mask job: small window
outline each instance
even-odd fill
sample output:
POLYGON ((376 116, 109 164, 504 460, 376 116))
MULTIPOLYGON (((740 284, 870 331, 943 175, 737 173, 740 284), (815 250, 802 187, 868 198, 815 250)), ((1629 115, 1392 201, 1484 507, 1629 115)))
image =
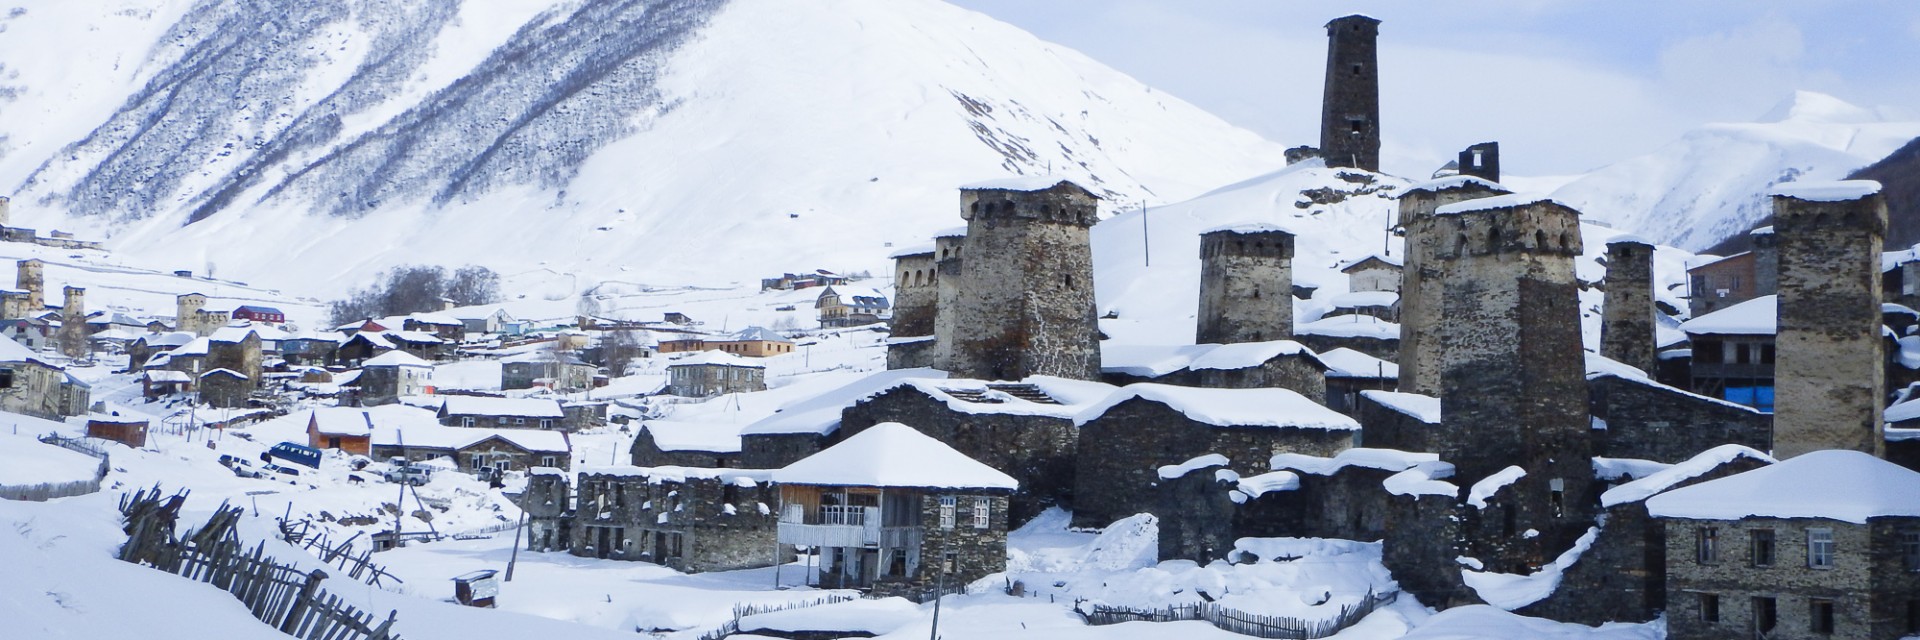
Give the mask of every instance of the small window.
POLYGON ((973 521, 973 527, 977 529, 985 529, 989 527, 990 521, 990 499, 986 497, 975 497, 973 504, 973 509, 972 513, 973 521))
POLYGON ((526 423, 524 418, 517 417, 513 420, 515 425, 523 425, 526 423))
POLYGON ((1564 496, 1565 492, 1564 479, 1560 478, 1554 478, 1549 480, 1550 498, 1550 506, 1553 517, 1563 517, 1564 513, 1564 496))
POLYGON ((10 368, 0 368, 0 388, 12 388, 14 384, 14 371, 10 368))
POLYGON ((1353 134, 1360 134, 1364 132, 1364 121, 1360 119, 1350 119, 1350 132, 1353 134))
POLYGON ((1835 626, 1834 601, 1825 599, 1812 599, 1809 603, 1809 631, 1816 634, 1833 634, 1835 626))
POLYGON ((1749 531, 1751 564, 1755 567, 1770 567, 1775 564, 1776 548, 1774 531, 1769 529, 1749 531))
POLYGON ((1355 64, 1351 65, 1351 75, 1358 76, 1362 75, 1363 67, 1359 64, 1355 64))
POLYGON ((1777 603, 1774 597, 1753 597, 1752 606, 1755 629, 1762 633, 1771 633, 1777 625, 1777 603))
POLYGON ((1718 530, 1714 527, 1703 527, 1697 530, 1697 548, 1696 559, 1699 564, 1717 564, 1718 538, 1718 530))
POLYGON ((1828 569, 1834 566, 1834 543, 1832 530, 1825 528, 1817 528, 1807 530, 1808 550, 1807 562, 1810 568, 1828 569))
POLYGON ((1716 624, 1720 622, 1720 600, 1718 594, 1704 593, 1698 594, 1700 619, 1704 624, 1716 624))
POLYGON ((1907 531, 1901 533, 1901 551, 1905 570, 1911 572, 1920 572, 1920 531, 1907 531))
POLYGON ((542 419, 539 425, 541 429, 551 429, 553 425, 551 419, 542 419))
POLYGON ((957 498, 953 496, 940 496, 939 521, 939 526, 943 529, 954 529, 956 522, 957 498))
POLYGON ((1906 603, 1905 628, 1905 633, 1912 634, 1920 633, 1920 600, 1908 600, 1906 603))
POLYGON ((545 455, 541 457, 541 466, 546 467, 557 467, 557 457, 550 455, 545 455))

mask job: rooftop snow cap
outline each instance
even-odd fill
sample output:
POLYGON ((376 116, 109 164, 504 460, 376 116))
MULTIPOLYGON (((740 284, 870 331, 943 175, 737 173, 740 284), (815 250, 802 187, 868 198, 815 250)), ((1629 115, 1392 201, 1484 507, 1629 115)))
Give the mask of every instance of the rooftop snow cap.
POLYGON ((1396 198, 1406 198, 1415 193, 1424 192, 1437 192, 1465 188, 1471 186, 1478 186, 1500 194, 1511 194, 1512 190, 1499 183, 1468 175, 1453 175, 1416 184, 1409 187, 1398 194, 1396 198))
POLYGON ((1362 427, 1352 418, 1329 409, 1292 390, 1272 388, 1233 389, 1188 387, 1151 383, 1135 383, 1122 388, 1106 399, 1088 408, 1075 418, 1076 425, 1083 425, 1098 418, 1114 407, 1136 398, 1165 405, 1198 422, 1221 427, 1261 427, 1342 430, 1358 430, 1362 427))
POLYGON ((1705 314, 1682 323, 1679 329, 1689 334, 1750 335, 1772 335, 1777 333, 1778 303, 1777 294, 1758 297, 1720 310, 1705 314))
POLYGON ((421 367, 434 367, 432 363, 404 351, 396 349, 367 360, 362 363, 362 367, 400 366, 421 367))
POLYGON ((669 368, 675 367, 701 365, 720 365, 745 368, 766 368, 766 365, 724 352, 716 350, 707 350, 692 356, 672 361, 668 364, 669 368))
POLYGON ((1646 500, 1649 513, 1656 517, 1731 520, 1753 517, 1792 518, 1821 518, 1863 524, 1873 517, 1892 516, 1920 517, 1920 474, 1863 452, 1847 450, 1824 450, 1807 453, 1763 468, 1663 493, 1646 500))
POLYGON ((1219 232, 1229 232, 1243 234, 1278 232, 1293 235, 1297 235, 1291 230, 1283 226, 1269 222, 1249 221, 1216 226, 1203 230, 1201 235, 1219 232))
POLYGON ((1574 210, 1572 205, 1555 200, 1550 194, 1533 193, 1531 194, 1511 194, 1468 200, 1438 207, 1435 211, 1435 215, 1454 215, 1487 210, 1524 207, 1548 201, 1574 210))
POLYGON ((888 422, 878 424, 835 445, 772 473, 772 481, 783 484, 948 489, 981 489, 1014 490, 1019 486, 1013 478, 903 424, 888 422))
POLYGON ((1871 180, 1842 180, 1844 181, 1790 182, 1777 185, 1768 194, 1774 197, 1782 197, 1811 202, 1837 202, 1861 199, 1877 194, 1883 189, 1879 182, 1871 180))
POLYGON ((1071 178, 1058 175, 1046 175, 1042 176, 1018 176, 984 181, 961 185, 962 190, 1001 190, 1031 192, 1047 190, 1062 184, 1067 184, 1083 191, 1088 191, 1071 178))

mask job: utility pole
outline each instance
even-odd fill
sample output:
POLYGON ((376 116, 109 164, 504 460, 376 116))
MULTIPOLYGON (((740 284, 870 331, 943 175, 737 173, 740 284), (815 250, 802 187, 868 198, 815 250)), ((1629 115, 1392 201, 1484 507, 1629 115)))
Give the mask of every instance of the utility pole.
MULTIPOLYGON (((520 545, 521 537, 521 533, 524 528, 526 520, 526 513, 524 505, 522 505, 522 511, 519 522, 515 530, 516 535, 514 540, 514 544, 509 563, 504 576, 504 582, 511 582, 517 562, 517 556, 520 545)), ((526 492, 521 494, 525 496, 526 492)))
POLYGON ((1148 209, 1144 198, 1141 202, 1141 212, 1143 236, 1143 249, 1145 260, 1144 266, 1150 267, 1151 263, 1150 254, 1150 227, 1148 224, 1148 209))

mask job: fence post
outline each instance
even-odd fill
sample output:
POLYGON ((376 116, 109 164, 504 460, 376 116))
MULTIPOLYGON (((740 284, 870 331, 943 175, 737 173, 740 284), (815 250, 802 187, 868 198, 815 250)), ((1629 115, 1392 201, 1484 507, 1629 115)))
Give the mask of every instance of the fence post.
POLYGON ((306 611, 311 605, 320 584, 327 576, 326 572, 316 569, 309 573, 305 582, 288 613, 286 618, 279 627, 282 632, 291 634, 306 611))

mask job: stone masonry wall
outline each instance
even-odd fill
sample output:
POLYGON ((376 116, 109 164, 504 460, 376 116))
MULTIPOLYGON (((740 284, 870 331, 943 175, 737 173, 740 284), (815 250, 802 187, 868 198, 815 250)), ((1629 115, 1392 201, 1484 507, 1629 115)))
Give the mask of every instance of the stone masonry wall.
POLYGON ((936 310, 934 321, 935 343, 931 349, 929 366, 942 367, 951 360, 957 327, 958 310, 961 298, 961 286, 965 278, 962 256, 965 244, 965 235, 949 235, 935 238, 936 310))
POLYGON ((582 474, 575 511, 573 554, 593 557, 592 527, 618 527, 624 536, 617 551, 609 554, 611 558, 650 561, 682 571, 695 572, 732 570, 773 565, 777 521, 778 491, 770 482, 744 487, 723 478, 687 477, 684 481, 658 480, 636 475, 582 474), (680 556, 660 556, 660 534, 680 536, 680 556))
POLYGON ((921 500, 921 546, 917 573, 905 580, 889 578, 876 580, 870 595, 881 597, 897 595, 919 602, 942 582, 942 552, 952 555, 951 571, 944 576, 944 584, 949 589, 976 581, 1007 569, 1008 496, 1004 495, 955 494, 955 526, 950 530, 940 527, 940 498, 931 492, 921 500), (979 528, 974 525, 974 514, 978 499, 984 499, 988 509, 988 527, 979 528))
POLYGON ((1607 244, 1607 264, 1601 345, 1601 355, 1640 369, 1651 374, 1656 368, 1654 340, 1655 311, 1652 295, 1652 267, 1653 247, 1647 243, 1631 240, 1617 240, 1607 244))
POLYGON ((1771 451, 1773 441, 1772 416, 1758 411, 1628 379, 1607 375, 1589 380, 1591 414, 1605 422, 1606 429, 1594 431, 1596 456, 1645 459, 1678 464, 1712 447, 1724 444, 1739 444, 1761 451, 1771 451))
POLYGON ((1880 312, 1881 286, 1879 264, 1887 218, 1885 201, 1877 194, 1864 199, 1840 202, 1811 202, 1775 196, 1775 226, 1779 249, 1779 312, 1775 374, 1776 397, 1775 432, 1776 455, 1784 458, 1819 449, 1851 449, 1879 455, 1883 451, 1882 424, 1884 370, 1880 312))
POLYGON ((1088 228, 1097 220, 1094 196, 1067 183, 1042 191, 983 189, 962 191, 963 216, 969 220, 959 297, 952 310, 956 316, 945 369, 956 376, 994 380, 1020 379, 1037 374, 1085 380, 1097 379, 1100 366, 1088 228))
POLYGON ((1669 637, 1676 640, 1753 638, 1754 597, 1776 598, 1777 625, 1767 638, 1895 638, 1899 635, 1873 635, 1869 603, 1876 563, 1869 526, 1819 519, 1750 518, 1742 521, 1706 521, 1674 518, 1664 520, 1667 579, 1669 637), (1834 542, 1834 567, 1821 569, 1807 567, 1807 529, 1830 528, 1834 542), (1829 636, 1810 633, 1810 598, 1831 599, 1835 604, 1835 633, 1829 636), (1775 537, 1775 557, 1773 566, 1754 567, 1749 552, 1751 531, 1772 530, 1775 537), (1716 563, 1701 563, 1698 553, 1700 531, 1707 526, 1716 530, 1719 543, 1716 563), (1700 593, 1719 596, 1719 623, 1702 621, 1700 593))
POLYGON ((670 451, 660 448, 650 430, 643 428, 636 436, 630 448, 630 464, 641 467, 677 466, 707 468, 740 468, 740 452, 721 452, 682 450, 670 451))
POLYGON ((1431 336, 1440 326, 1443 310, 1444 279, 1441 269, 1446 265, 1437 259, 1443 244, 1454 241, 1449 225, 1444 225, 1433 219, 1436 208, 1448 204, 1506 193, 1477 183, 1467 183, 1460 186, 1441 190, 1420 190, 1403 194, 1399 201, 1399 218, 1406 233, 1406 248, 1400 293, 1400 341, 1397 353, 1385 357, 1396 357, 1400 368, 1400 391, 1437 396, 1440 390, 1440 363, 1443 357, 1438 344, 1431 336))
POLYGON ((1240 369, 1201 369, 1192 371, 1198 379, 1197 386, 1212 388, 1280 388, 1292 390, 1320 404, 1326 404, 1326 368, 1310 356, 1302 354, 1290 356, 1281 356, 1268 361, 1260 366, 1240 369))
POLYGON ((1010 500, 1015 527, 1049 507, 1069 502, 1074 486, 1077 430, 1068 418, 997 413, 968 413, 951 410, 945 403, 911 387, 899 387, 862 401, 842 412, 841 434, 847 438, 881 422, 900 422, 942 442, 973 459, 1015 477, 1021 489, 1010 500))
POLYGON ((1291 337, 1293 316, 1291 262, 1294 252, 1294 236, 1284 231, 1241 232, 1222 230, 1201 235, 1201 272, 1196 344, 1221 344, 1285 339, 1291 337))
POLYGON ((1379 75, 1377 59, 1378 20, 1366 16, 1354 15, 1335 19, 1326 25, 1329 41, 1323 100, 1323 109, 1320 148, 1329 167, 1350 167, 1378 172, 1381 135, 1379 119, 1379 75))
POLYGON ((892 337, 934 336, 938 299, 937 270, 934 252, 900 255, 895 260, 895 296, 890 323, 892 337))

